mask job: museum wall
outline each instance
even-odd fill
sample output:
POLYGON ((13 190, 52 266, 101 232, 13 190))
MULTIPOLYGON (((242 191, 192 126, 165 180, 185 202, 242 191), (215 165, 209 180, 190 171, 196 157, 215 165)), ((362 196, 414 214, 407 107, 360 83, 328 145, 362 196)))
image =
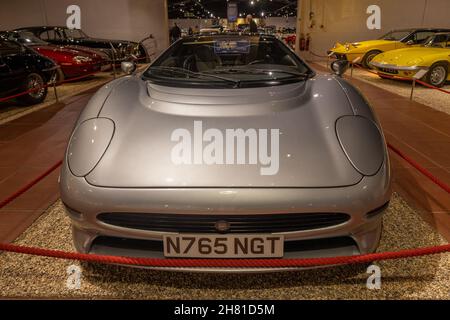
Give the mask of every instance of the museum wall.
POLYGON ((65 25, 67 17, 66 10, 69 5, 75 4, 81 7, 81 28, 90 36, 103 38, 139 41, 152 33, 156 39, 159 51, 168 46, 168 21, 166 0, 110 0, 106 1, 98 0, 0 0, 1 7, 0 14, 0 30, 5 30, 34 25, 65 25))
POLYGON ((450 8, 450 0, 299 0, 305 2, 306 11, 305 18, 305 33, 310 33, 312 38, 311 48, 315 53, 324 54, 338 40, 344 42, 349 42, 367 39, 378 38, 392 29, 422 27, 446 27, 450 28, 450 20, 449 16, 450 8), (366 23, 369 16, 366 12, 369 5, 379 5, 381 9, 381 30, 368 30, 366 23), (310 29, 309 12, 314 12, 313 27, 310 29))
MULTIPOLYGON (((213 23, 213 19, 170 19, 168 25, 173 26, 176 22, 180 27, 188 29, 190 27, 195 28, 193 27, 198 26, 202 28, 210 27, 213 23)), ((296 17, 269 17, 265 19, 265 24, 268 26, 276 26, 278 30, 278 28, 295 28, 296 24, 296 17)))

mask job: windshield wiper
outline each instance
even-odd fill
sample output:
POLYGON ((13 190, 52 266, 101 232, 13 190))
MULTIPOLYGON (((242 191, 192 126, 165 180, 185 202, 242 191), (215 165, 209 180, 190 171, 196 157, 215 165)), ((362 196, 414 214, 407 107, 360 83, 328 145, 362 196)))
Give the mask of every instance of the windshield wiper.
POLYGON ((215 73, 230 73, 230 74, 234 73, 239 74, 237 73, 252 74, 259 74, 272 75, 272 73, 282 73, 290 75, 294 77, 297 77, 305 79, 309 77, 309 73, 302 73, 294 71, 283 70, 279 69, 253 69, 235 68, 232 68, 228 69, 222 69, 214 70, 215 73))
POLYGON ((206 73, 196 72, 182 68, 177 67, 155 66, 149 68, 150 72, 152 69, 157 70, 162 70, 166 71, 177 72, 186 75, 190 75, 198 77, 207 77, 221 80, 233 84, 234 88, 239 87, 241 81, 228 78, 206 73))

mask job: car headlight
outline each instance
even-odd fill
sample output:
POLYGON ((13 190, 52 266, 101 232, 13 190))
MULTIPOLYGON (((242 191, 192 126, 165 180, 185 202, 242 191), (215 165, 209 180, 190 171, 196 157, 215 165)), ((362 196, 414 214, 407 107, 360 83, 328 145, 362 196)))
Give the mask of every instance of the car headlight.
POLYGON ((72 59, 77 63, 83 63, 90 62, 94 61, 89 57, 85 56, 76 56, 72 59))
POLYGON ((364 117, 358 116, 343 116, 336 123, 336 130, 339 141, 348 159, 357 171, 366 176, 374 176, 379 170, 383 163, 386 150, 383 137, 377 125, 372 121, 364 117))
POLYGON ((88 174, 93 170, 105 152, 109 145, 114 134, 115 126, 112 120, 105 118, 98 118, 94 119, 90 119, 83 122, 77 127, 72 136, 68 150, 67 157, 68 163, 70 170, 75 176, 80 177, 86 176, 88 174))

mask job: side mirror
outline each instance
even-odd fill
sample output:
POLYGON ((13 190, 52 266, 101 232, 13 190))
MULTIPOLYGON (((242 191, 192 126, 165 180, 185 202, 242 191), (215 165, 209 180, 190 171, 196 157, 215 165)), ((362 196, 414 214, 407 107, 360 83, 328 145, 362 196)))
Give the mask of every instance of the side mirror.
POLYGON ((414 45, 414 41, 412 40, 410 40, 406 42, 406 45, 414 45))
POLYGON ((348 70, 349 66, 349 62, 346 60, 336 60, 331 63, 330 67, 334 74, 341 76, 348 70))
POLYGON ((133 62, 128 61, 125 61, 121 62, 121 69, 125 74, 130 75, 135 72, 136 68, 136 64, 133 62))

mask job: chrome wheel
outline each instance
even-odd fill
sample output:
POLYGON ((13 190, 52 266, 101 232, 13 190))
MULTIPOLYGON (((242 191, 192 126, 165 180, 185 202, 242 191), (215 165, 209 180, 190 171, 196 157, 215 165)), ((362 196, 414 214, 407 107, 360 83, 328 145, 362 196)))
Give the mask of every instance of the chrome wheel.
POLYGON ((445 81, 447 76, 447 71, 444 66, 439 65, 439 66, 434 67, 430 72, 430 84, 432 84, 434 86, 438 86, 442 85, 445 81))
POLYGON ((36 89, 28 94, 28 95, 34 99, 41 99, 45 93, 44 82, 42 78, 37 74, 30 74, 28 78, 27 86, 27 90, 31 90, 36 89))

